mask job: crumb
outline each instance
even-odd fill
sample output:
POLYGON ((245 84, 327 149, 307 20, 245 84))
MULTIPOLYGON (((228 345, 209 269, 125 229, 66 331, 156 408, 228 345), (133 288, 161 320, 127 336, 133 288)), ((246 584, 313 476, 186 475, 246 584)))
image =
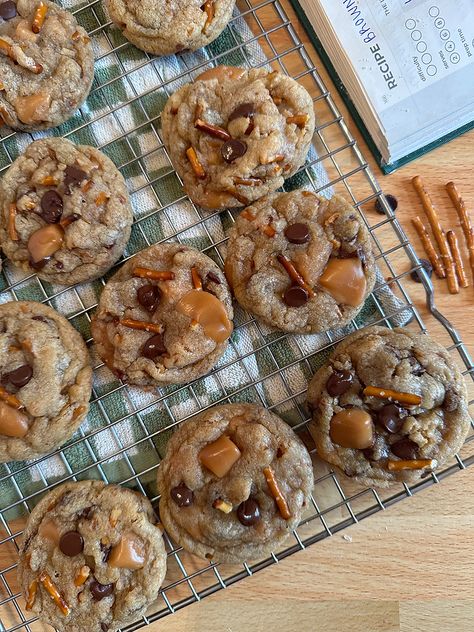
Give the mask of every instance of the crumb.
POLYGON ((342 537, 345 541, 350 542, 352 542, 352 537, 349 535, 346 534, 342 535, 342 537))

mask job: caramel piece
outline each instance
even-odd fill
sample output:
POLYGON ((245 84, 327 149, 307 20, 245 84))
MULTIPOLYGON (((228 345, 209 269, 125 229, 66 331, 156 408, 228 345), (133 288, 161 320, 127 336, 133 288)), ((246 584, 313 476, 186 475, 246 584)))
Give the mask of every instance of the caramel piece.
POLYGON ((43 26, 46 16, 48 9, 47 5, 41 2, 36 9, 33 19, 31 30, 36 34, 40 32, 43 26))
POLYGON ((217 209, 226 208, 232 205, 234 196, 230 193, 220 192, 209 190, 205 190, 202 195, 200 199, 200 204, 205 207, 212 210, 217 209))
POLYGON ((28 591, 26 602, 26 610, 31 610, 33 606, 36 599, 36 597, 38 586, 38 580, 36 579, 29 584, 28 591))
POLYGON ((38 529, 38 534, 56 545, 58 544, 60 539, 60 535, 59 530, 56 524, 53 520, 49 518, 45 518, 41 523, 38 529))
POLYGON ((175 276, 173 272, 169 271, 165 271, 155 270, 150 269, 141 267, 137 267, 133 269, 132 274, 135 277, 162 281, 169 280, 173 280, 175 276))
POLYGON ((44 186, 57 186, 58 182, 57 181, 53 176, 50 175, 45 177, 41 180, 40 184, 44 186))
POLYGON ((301 287, 305 289, 310 297, 314 297, 314 292, 310 286, 306 282, 303 277, 296 268, 292 261, 282 254, 277 255, 278 260, 287 272, 291 280, 301 287))
POLYGON ((54 224, 50 224, 39 229, 30 236, 27 247, 31 257, 34 263, 37 263, 51 256, 63 246, 64 238, 64 232, 61 226, 54 224))
POLYGON ((203 33, 206 33, 207 29, 211 23, 214 18, 215 14, 214 0, 205 0, 205 1, 202 7, 207 15, 207 18, 203 29, 203 33))
POLYGON ((0 400, 5 401, 8 406, 19 410, 23 408, 23 406, 16 396, 9 393, 0 385, 0 400))
POLYGON ((163 329, 162 325, 143 321, 139 321, 132 319, 123 319, 118 322, 122 325, 128 328, 149 332, 156 333, 162 333, 163 329))
POLYGON ((369 413, 360 409, 354 408, 352 409, 342 410, 332 417, 330 424, 330 437, 333 442, 343 447, 362 450, 372 446, 374 439, 374 429, 372 419, 369 413))
POLYGON ((359 258, 340 259, 331 258, 318 281, 320 285, 328 291, 338 303, 342 303, 354 307, 358 306, 363 302, 367 286, 367 283, 362 264, 359 258))
POLYGON ((15 102, 14 105, 18 118, 25 124, 32 124, 36 122, 41 122, 46 121, 49 109, 51 99, 51 95, 41 92, 39 92, 30 96, 18 97, 15 102))
POLYGON ((365 386, 363 393, 364 395, 370 397, 374 397, 378 399, 387 399, 391 401, 393 400, 405 405, 414 406, 421 404, 422 400, 421 396, 414 394, 395 391, 390 389, 386 389, 374 386, 365 386))
POLYGON ((291 516, 288 505, 279 487, 276 479, 274 473, 270 467, 266 467, 263 471, 266 481, 278 507, 279 511, 281 515, 284 520, 289 520, 291 516))
POLYGON ((76 576, 74 580, 74 585, 78 587, 84 584, 88 578, 90 574, 91 570, 88 566, 85 565, 81 567, 81 568, 76 576))
POLYGON ((437 466, 437 461, 434 459, 416 459, 412 460, 387 460, 387 468, 389 471, 418 470, 428 468, 434 470, 437 466))
POLYGON ((193 285, 196 290, 202 290, 202 281, 196 268, 192 266, 191 271, 191 273, 193 285))
POLYGON ((206 81, 210 80, 217 79, 219 83, 223 82, 225 80, 237 80, 241 78, 245 73, 245 69, 239 67, 220 65, 213 68, 208 69, 199 75, 196 80, 206 81))
POLYGON ((143 567, 145 562, 145 550, 143 542, 133 533, 125 533, 121 538, 118 544, 112 548, 112 551, 108 560, 109 565, 116 568, 123 568, 135 570, 143 567))
POLYGON ((9 207, 8 224, 8 235, 12 241, 18 241, 19 239, 18 233, 15 224, 16 214, 17 208, 15 203, 11 203, 9 207))
POLYGON ((46 591, 48 592, 52 599, 59 608, 63 615, 67 616, 70 612, 70 608, 51 579, 51 578, 46 572, 42 572, 39 576, 39 580, 43 585, 46 591))
POLYGON ((227 502, 222 499, 218 498, 213 503, 213 507, 220 510, 221 511, 226 514, 228 514, 232 512, 233 508, 232 504, 231 504, 227 502))
POLYGON ((17 409, 13 408, 2 401, 0 401, 0 436, 15 437, 24 437, 27 433, 29 428, 28 417, 17 409))
POLYGON ((199 453, 199 459, 202 464, 219 478, 224 477, 230 470, 240 457, 241 453, 239 449, 228 436, 222 435, 219 439, 205 446, 199 453))
POLYGON ((221 301, 211 293, 196 289, 191 291, 184 295, 176 305, 177 311, 195 321, 202 326, 206 335, 217 343, 221 343, 229 338, 233 330, 233 326, 227 315, 225 308, 221 301))
POLYGON ((297 114, 299 115, 288 116, 285 121, 289 124, 295 124, 299 127, 303 127, 307 123, 308 119, 309 118, 307 114, 297 114))
POLYGON ((193 147, 189 147, 186 151, 186 155, 196 176, 200 179, 205 179, 206 173, 203 167, 198 158, 195 150, 193 147))
POLYGON ((100 192, 96 198, 95 201, 96 206, 98 207, 104 204, 104 203, 108 198, 107 194, 104 192, 100 192))
POLYGON ((226 141, 231 139, 231 135, 224 129, 218 126, 208 123, 204 121, 199 118, 195 122, 195 127, 201 131, 205 132, 211 136, 226 141))

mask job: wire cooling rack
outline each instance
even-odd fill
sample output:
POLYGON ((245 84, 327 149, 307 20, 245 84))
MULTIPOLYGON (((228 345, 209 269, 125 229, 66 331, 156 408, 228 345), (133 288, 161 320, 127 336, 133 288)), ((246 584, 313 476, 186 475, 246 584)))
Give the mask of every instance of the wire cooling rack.
MULTIPOLYGON (((296 78, 312 94, 318 125, 310 158, 292 186, 303 184, 320 193, 341 192, 360 211, 372 235, 380 274, 377 288, 361 316, 343 331, 327 333, 324 340, 272 332, 237 307, 234 334, 228 351, 211 375, 185 386, 160 389, 146 394, 116 380, 95 356, 88 326, 104 281, 71 288, 54 287, 32 276, 26 278, 5 261, 2 275, 0 301, 30 298, 47 303, 68 317, 88 341, 95 365, 93 394, 89 419, 62 450, 31 463, 11 463, 0 466, 0 631, 45 629, 26 612, 15 574, 18 545, 27 514, 51 485, 67 480, 95 478, 131 486, 146 494, 157 508, 156 471, 172 428, 202 409, 218 403, 250 401, 261 403, 282 416, 304 439, 314 459, 315 485, 311 505, 285 547, 266 559, 238 566, 220 565, 204 562, 176 547, 165 535, 168 552, 168 572, 158 600, 143 618, 126 629, 135 630, 234 583, 394 503, 474 462, 473 432, 458 455, 440 471, 430 475, 415 486, 397 485, 387 492, 358 486, 317 459, 306 426, 309 416, 305 403, 306 383, 337 341, 349 331, 372 324, 391 326, 410 319, 409 328, 425 331, 425 326, 401 283, 412 270, 420 269, 417 257, 389 207, 380 195, 380 189, 279 0, 238 0, 238 10, 223 35, 203 53, 159 60, 138 51, 110 23, 98 0, 78 5, 72 0, 64 3, 89 31, 96 55, 96 78, 89 101, 71 121, 51 133, 97 146, 113 158, 127 180, 136 216, 126 258, 157 241, 171 239, 198 246, 222 265, 226 229, 234 220, 236 213, 205 214, 186 198, 160 138, 160 113, 167 96, 180 85, 215 63, 231 63, 252 66, 267 64, 296 78), (376 199, 380 197, 386 216, 378 215, 373 208, 376 199)), ((434 307, 432 286, 424 272, 420 272, 433 318, 433 331, 471 378, 474 367, 466 349, 455 330, 434 307)), ((31 140, 32 136, 15 134, 5 128, 0 131, 0 175, 31 140)))

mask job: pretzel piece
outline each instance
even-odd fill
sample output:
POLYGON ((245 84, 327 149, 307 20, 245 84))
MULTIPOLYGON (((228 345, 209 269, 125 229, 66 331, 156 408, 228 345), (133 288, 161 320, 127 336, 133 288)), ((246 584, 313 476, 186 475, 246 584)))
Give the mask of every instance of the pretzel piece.
POLYGON ((276 256, 278 260, 287 272, 291 280, 301 287, 305 289, 310 297, 314 297, 314 292, 312 288, 308 285, 302 276, 298 271, 291 260, 281 253, 276 256))
POLYGON ((191 269, 191 273, 193 285, 196 290, 202 290, 202 281, 196 267, 193 266, 191 269))
POLYGON ((307 114, 297 114, 299 115, 294 115, 286 117, 286 122, 289 124, 295 124, 299 127, 303 127, 307 123, 308 119, 309 118, 307 114))
POLYGON ((465 202, 461 196, 454 182, 448 182, 446 185, 446 189, 451 200, 457 212, 461 225, 468 250, 471 270, 474 278, 474 231, 468 211, 465 202))
POLYGON ((416 459, 412 460, 387 460, 387 468, 389 471, 418 470, 428 468, 432 470, 436 468, 438 462, 434 459, 416 459))
POLYGON ((144 331, 152 333, 162 333, 163 329, 162 325, 148 322, 131 319, 125 318, 127 319, 122 319, 118 322, 124 326, 131 329, 144 331))
POLYGON ((204 179, 206 177, 206 173, 204 169, 197 156, 197 153, 193 147, 189 147, 186 151, 186 155, 196 176, 200 179, 204 179))
POLYGON ((32 25, 32 29, 33 33, 38 34, 41 30, 44 24, 48 8, 46 4, 41 1, 36 10, 33 19, 32 25))
POLYGON ((442 279, 446 278, 446 274, 443 265, 442 261, 435 249, 428 232, 418 215, 416 218, 412 219, 412 223, 419 236, 427 256, 437 276, 442 279))
POLYGON ((35 602, 38 586, 38 580, 34 579, 30 584, 28 588, 28 590, 26 602, 26 610, 31 610, 35 602))
POLYGON ((22 409, 24 407, 23 405, 16 396, 9 393, 0 385, 0 400, 4 401, 7 405, 18 410, 22 409))
POLYGON ((194 124, 196 128, 216 138, 226 141, 231 139, 231 135, 223 128, 206 122, 199 118, 196 119, 194 124))
POLYGON ((70 612, 70 608, 66 602, 53 582, 51 578, 47 573, 43 571, 39 576, 39 580, 43 585, 45 589, 59 608, 63 615, 67 616, 70 612))
POLYGON ((365 396, 372 397, 379 399, 384 399, 393 400, 408 406, 415 406, 420 404, 422 400, 421 396, 414 394, 401 392, 369 385, 364 388, 363 393, 365 396))
POLYGON ((176 277, 172 271, 166 271, 154 270, 142 267, 137 267, 133 269, 132 274, 135 277, 156 280, 161 281, 172 280, 176 277))
POLYGON ((18 233, 16 229, 15 223, 16 213, 17 209, 16 204, 12 203, 9 207, 8 224, 8 232, 9 236, 12 241, 18 241, 19 239, 18 233))
POLYGON ((207 17, 203 30, 204 33, 206 33, 208 27, 211 23, 214 18, 215 14, 214 0, 206 0, 202 6, 203 10, 207 13, 207 17))
POLYGON ((262 470, 271 493, 275 500, 281 515, 285 520, 289 520, 291 516, 288 505, 279 487, 276 479, 274 473, 270 467, 267 467, 262 470))
POLYGON ((464 288, 470 286, 466 276, 465 272, 462 258, 457 238, 455 232, 452 230, 448 230, 446 235, 454 261, 456 272, 460 287, 464 288))

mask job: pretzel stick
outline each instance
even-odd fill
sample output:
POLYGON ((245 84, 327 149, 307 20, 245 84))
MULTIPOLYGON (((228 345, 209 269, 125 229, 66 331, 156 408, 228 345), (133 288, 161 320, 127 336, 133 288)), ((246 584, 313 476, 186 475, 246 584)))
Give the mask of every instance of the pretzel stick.
POLYGON ((12 203, 9 207, 8 226, 8 232, 9 236, 12 241, 18 241, 19 239, 18 233, 16 229, 15 223, 16 213, 17 209, 16 204, 12 203))
POLYGON ((22 409, 24 406, 16 396, 9 393, 0 385, 0 400, 4 401, 7 405, 18 410, 22 409))
POLYGON ((32 29, 33 33, 38 34, 41 30, 43 26, 46 16, 48 9, 47 5, 41 2, 36 9, 33 20, 32 25, 32 29))
POLYGON ((282 254, 278 254, 277 257, 278 260, 285 269, 287 273, 291 280, 301 287, 302 287, 308 292, 309 296, 314 297, 314 292, 311 287, 307 284, 302 276, 298 271, 294 265, 292 261, 282 254))
POLYGON ((175 275, 172 271, 164 271, 154 270, 146 268, 141 267, 137 267, 132 270, 132 275, 136 277, 163 281, 168 280, 173 280, 175 275))
POLYGON ((163 329, 162 325, 148 322, 131 319, 125 318, 127 319, 121 319, 119 322, 121 325, 131 329, 144 331, 154 333, 162 333, 163 329))
POLYGON ((36 599, 37 590, 38 586, 38 582, 35 578, 30 584, 28 588, 28 591, 26 603, 26 610, 31 610, 33 606, 36 599))
POLYGON ((402 404, 413 406, 419 405, 423 399, 419 395, 401 392, 389 389, 386 389, 374 386, 366 386, 363 391, 364 396, 373 397, 380 399, 394 400, 402 404))
POLYGON ((442 279, 446 278, 446 274, 441 260, 435 249, 428 233, 419 216, 412 220, 412 223, 419 236, 427 256, 437 276, 442 279))
POLYGON ((426 189, 420 176, 417 176, 412 179, 413 186, 421 201, 437 242, 446 271, 448 287, 450 293, 455 294, 459 293, 459 287, 455 271, 454 263, 444 231, 439 220, 438 214, 426 189))
POLYGON ((291 514, 286 500, 282 494, 277 481, 275 477, 274 473, 270 467, 265 467, 263 471, 265 478, 272 495, 275 500, 281 515, 285 520, 289 520, 291 518, 291 514))
POLYGON ((446 235, 451 251, 454 260, 457 277, 459 281, 459 285, 463 288, 468 287, 469 283, 466 276, 457 238, 453 230, 448 230, 446 235))
POLYGON ((435 469, 437 465, 437 461, 434 459, 417 459, 413 460, 399 460, 395 461, 389 460, 387 462, 387 467, 389 471, 414 470, 418 470, 428 468, 435 469))
POLYGON ((458 214, 461 225, 463 231, 469 254, 470 267, 474 278, 474 232, 466 205, 458 190, 454 182, 448 182, 446 185, 446 189, 451 200, 458 214))
POLYGON ((193 147, 189 147, 186 151, 186 155, 196 176, 200 179, 204 179, 206 177, 206 173, 203 167, 198 158, 195 150, 193 147))
POLYGON ((52 599, 60 609, 63 615, 67 616, 70 612, 70 608, 48 574, 46 572, 42 572, 39 577, 39 580, 43 585, 46 590, 50 595, 52 599))

